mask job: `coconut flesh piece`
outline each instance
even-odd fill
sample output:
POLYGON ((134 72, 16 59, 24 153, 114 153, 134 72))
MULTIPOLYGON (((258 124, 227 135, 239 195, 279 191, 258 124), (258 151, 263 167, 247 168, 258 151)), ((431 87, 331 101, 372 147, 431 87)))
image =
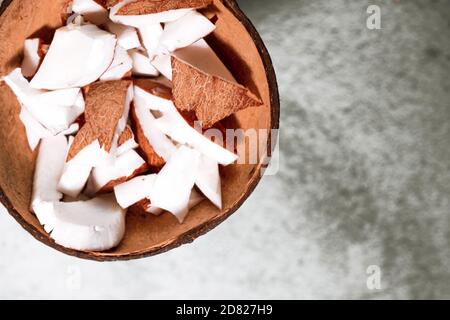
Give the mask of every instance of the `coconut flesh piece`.
POLYGON ((163 33, 163 29, 160 23, 150 25, 146 25, 139 28, 139 33, 142 40, 144 46, 151 61, 157 53, 157 51, 160 39, 163 33))
POLYGON ((130 179, 146 170, 147 168, 146 162, 138 155, 136 151, 131 150, 118 157, 117 157, 113 165, 102 167, 97 167, 92 170, 90 178, 88 182, 87 193, 90 194, 94 194, 98 192, 104 193, 112 191, 113 187, 130 179))
POLYGON ((216 29, 215 25, 208 19, 197 11, 192 11, 175 21, 166 23, 159 42, 159 52, 168 53, 173 52, 181 48, 187 47, 210 34, 216 29))
POLYGON ((126 129, 130 104, 133 97, 133 90, 128 81, 112 81, 110 82, 100 82, 92 85, 89 89, 86 95, 86 110, 85 114, 86 122, 70 145, 67 157, 68 161, 66 165, 58 187, 61 192, 72 197, 76 197, 80 194, 87 182, 92 168, 113 166, 115 159, 115 153, 120 135, 126 129), (105 94, 109 94, 109 99, 105 100, 105 94), (106 113, 108 117, 104 116, 106 113))
MULTIPOLYGON (((202 202, 205 198, 205 197, 194 188, 191 193, 188 205, 190 211, 192 209, 202 202)), ((147 213, 148 212, 156 216, 158 216, 165 212, 164 211, 163 209, 152 206, 150 202, 150 205, 145 209, 147 213)))
POLYGON ((175 107, 172 101, 153 94, 135 85, 135 98, 134 102, 137 115, 142 122, 142 126, 148 133, 149 142, 158 154, 162 156, 167 161, 173 152, 173 148, 170 148, 170 152, 165 157, 160 153, 163 149, 158 148, 157 142, 162 141, 171 141, 164 136, 165 134, 179 143, 189 145, 201 153, 223 165, 229 165, 238 159, 238 156, 224 148, 213 142, 188 124, 175 107), (157 119, 147 110, 159 111, 163 116, 157 119), (162 138, 153 140, 150 131, 157 135, 162 138))
POLYGON ((44 138, 41 143, 36 163, 31 204, 31 209, 36 215, 41 224, 48 233, 54 228, 54 221, 53 206, 54 202, 61 200, 64 195, 56 189, 58 182, 63 170, 68 146, 67 139, 64 135, 59 135, 44 138))
POLYGON ((165 134, 181 144, 187 144, 206 156, 222 165, 230 165, 238 159, 237 155, 212 141, 188 124, 172 103, 172 107, 168 110, 164 108, 159 109, 163 116, 155 121, 156 126, 165 134))
POLYGON ((137 120, 147 140, 158 156, 162 157, 167 162, 176 150, 174 143, 156 126, 156 119, 150 111, 149 107, 153 101, 161 101, 165 103, 165 100, 155 96, 151 95, 150 99, 147 100, 148 94, 137 86, 135 86, 134 112, 135 112, 137 120))
POLYGON ((189 211, 189 202, 191 193, 195 183, 200 157, 200 155, 197 151, 186 146, 180 146, 159 173, 156 178, 149 197, 152 206, 171 212, 181 224, 189 211))
MULTIPOLYGON (((214 75, 234 83, 238 83, 237 82, 232 74, 204 39, 201 39, 196 42, 186 47, 174 51, 171 55, 186 63, 193 66, 207 74, 214 75)), ((166 54, 162 54, 154 58, 152 63, 167 79, 172 80, 172 71, 171 56, 166 54)))
POLYGON ((97 25, 101 25, 108 21, 108 16, 109 14, 106 8, 105 8, 93 0, 73 0, 71 8, 72 12, 82 15, 86 20, 92 23, 97 25))
POLYGON ((219 170, 219 166, 217 162, 203 155, 201 155, 199 163, 199 167, 197 176, 195 184, 202 192, 217 208, 222 209, 221 180, 219 170))
POLYGON ((120 10, 127 5, 136 1, 134 0, 126 0, 117 4, 110 9, 110 19, 115 22, 118 23, 135 27, 139 29, 141 27, 174 21, 180 18, 192 10, 191 8, 187 8, 171 10, 160 12, 148 14, 142 14, 138 13, 135 15, 121 15, 120 10))
POLYGON ((84 112, 84 100, 81 92, 79 88, 66 89, 51 91, 45 91, 32 88, 22 74, 21 69, 17 68, 7 76, 2 78, 14 93, 19 101, 27 110, 30 114, 54 135, 68 129, 73 122, 84 112))
POLYGON ((157 55, 153 57, 152 63, 157 70, 167 78, 172 80, 172 76, 171 53, 180 58, 186 60, 190 63, 203 68, 207 72, 213 72, 231 81, 235 81, 233 76, 206 42, 203 38, 215 30, 215 25, 209 21, 206 17, 196 11, 192 11, 187 14, 178 20, 166 24, 160 38, 157 50, 156 48, 157 55), (184 48, 186 50, 178 50, 184 48))
POLYGON ((133 75, 140 76, 158 76, 159 74, 158 70, 152 65, 150 58, 146 56, 143 52, 139 51, 140 50, 133 49, 128 52, 132 60, 132 71, 133 75))
POLYGON ((135 28, 128 26, 116 23, 110 21, 105 24, 105 28, 111 33, 115 34, 117 38, 117 42, 119 46, 120 46, 126 50, 134 49, 142 46, 141 45, 138 34, 135 28))
POLYGON ((123 209, 129 208, 131 206, 137 203, 143 199, 148 198, 153 188, 154 183, 156 178, 156 174, 150 174, 152 175, 140 176, 136 177, 126 182, 121 184, 114 187, 114 193, 118 203, 123 209))
POLYGON ((38 71, 30 83, 33 88, 50 90, 80 87, 85 86, 97 80, 106 71, 113 61, 116 44, 116 36, 100 29, 94 25, 70 25, 61 28, 56 31, 54 38, 46 55, 38 71))
POLYGON ((133 68, 133 61, 129 55, 126 50, 117 44, 113 61, 111 65, 108 69, 100 78, 101 81, 105 81, 120 80, 124 78, 133 68))
POLYGON ((166 23, 177 20, 193 10, 194 9, 188 8, 178 9, 148 14, 128 15, 119 15, 118 12, 125 6, 133 2, 133 0, 127 0, 119 3, 110 9, 110 19, 114 22, 135 27, 137 28, 140 34, 143 44, 147 51, 148 55, 151 60, 157 54, 156 50, 158 47, 160 39, 163 33, 161 23, 166 23))
POLYGON ((40 64, 42 57, 41 53, 40 55, 41 40, 37 38, 35 39, 29 39, 25 40, 24 47, 24 56, 21 67, 23 76, 27 78, 34 76, 40 64))
POLYGON ((182 59, 178 56, 172 56, 171 64, 172 62, 173 102, 180 111, 195 112, 197 118, 200 122, 203 128, 209 128, 223 119, 237 112, 250 107, 259 107, 263 105, 261 100, 247 88, 235 82, 226 79, 212 73, 205 69, 189 63, 182 59))
POLYGON ((121 241, 125 233, 125 219, 126 213, 116 202, 113 195, 105 195, 88 201, 66 202, 58 202, 54 204, 54 227, 51 236, 55 241, 58 244, 68 248, 84 251, 104 251, 116 247, 121 241))
MULTIPOLYGON (((103 149, 101 147, 97 139, 82 150, 71 160, 64 165, 63 172, 58 183, 57 189, 64 194, 74 198, 78 197, 85 186, 87 182, 93 167, 106 166, 111 165, 110 155, 103 149)), ((69 150, 73 142, 73 137, 70 137, 69 142, 69 150)))

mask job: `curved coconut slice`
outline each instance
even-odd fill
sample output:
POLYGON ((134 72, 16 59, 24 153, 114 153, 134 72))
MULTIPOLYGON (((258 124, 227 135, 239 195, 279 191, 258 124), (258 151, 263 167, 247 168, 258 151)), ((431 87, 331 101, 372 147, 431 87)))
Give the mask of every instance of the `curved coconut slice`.
POLYGON ((131 113, 133 126, 136 133, 136 139, 143 155, 152 172, 157 172, 165 165, 165 159, 158 154, 151 143, 150 140, 154 141, 156 147, 161 149, 168 154, 171 152, 170 149, 175 148, 170 140, 155 127, 154 122, 155 119, 149 110, 139 108, 135 105, 132 109, 131 113))
POLYGON ((118 45, 117 44, 113 61, 111 65, 108 69, 100 78, 101 81, 105 81, 120 80, 124 78, 129 74, 133 67, 133 61, 125 49, 118 45))
POLYGON ((93 169, 88 184, 87 192, 90 194, 111 192, 115 186, 127 181, 146 171, 147 167, 146 163, 134 150, 130 150, 117 158, 112 166, 98 167, 93 169))
POLYGON ((23 77, 30 78, 34 76, 41 62, 43 55, 43 53, 41 49, 42 41, 36 38, 37 39, 29 39, 25 40, 24 47, 24 57, 22 63, 22 68, 21 66, 23 77))
POLYGON ((28 142, 31 150, 34 151, 42 138, 48 137, 52 136, 52 133, 40 124, 29 112, 26 108, 22 106, 21 111, 19 116, 21 120, 25 127, 28 142))
MULTIPOLYGON (((110 19, 115 22, 139 28, 148 25, 155 25, 159 23, 164 23, 177 20, 192 10, 190 7, 186 8, 170 10, 170 9, 154 12, 147 14, 143 14, 142 12, 136 11, 134 13, 127 9, 128 5, 134 6, 133 2, 136 0, 125 0, 111 7, 110 12, 110 19)), ((160 4, 165 3, 161 1, 158 1, 154 3, 160 4)))
POLYGON ((171 88, 154 80, 146 79, 138 79, 134 81, 134 89, 135 93, 134 98, 134 103, 151 110, 158 111, 163 109, 169 111, 173 109, 172 96, 171 88))
POLYGON ((35 97, 31 102, 26 104, 27 108, 34 117, 49 130, 54 134, 56 134, 69 129, 70 125, 84 112, 85 105, 83 96, 80 89, 64 89, 62 90, 50 91, 35 97))
POLYGON ((201 14, 196 11, 191 11, 176 21, 170 22, 165 24, 164 29, 159 42, 161 47, 165 49, 166 52, 173 52, 178 49, 186 47, 205 37, 214 31, 216 27, 211 21, 201 14))
POLYGON ((108 21, 108 16, 109 14, 106 8, 105 8, 94 0, 73 0, 72 5, 72 11, 79 14, 83 15, 84 18, 90 22, 97 25, 101 25, 108 21))
POLYGON ((133 91, 130 87, 130 82, 123 80, 119 81, 97 82, 90 86, 86 96, 85 123, 76 136, 74 141, 69 151, 68 161, 72 160, 80 151, 97 140, 106 152, 110 152, 117 136, 117 139, 126 126, 130 100, 131 100, 133 91))
POLYGON ((83 87, 97 80, 106 71, 113 61, 116 43, 117 41, 115 35, 106 32, 93 25, 71 25, 57 29, 53 40, 40 68, 30 83, 34 88, 51 90, 78 87, 83 87))
POLYGON ((185 146, 180 146, 172 156, 157 176, 150 194, 150 199, 152 206, 163 209, 171 213, 182 223, 189 210, 189 203, 190 195, 196 179, 200 155, 197 151, 185 146))
POLYGON ((116 35, 118 45, 127 50, 128 50, 140 47, 141 45, 136 28, 120 24, 109 21, 105 26, 108 31, 116 35))
POLYGON ((58 182, 63 170, 68 146, 67 138, 61 135, 44 138, 40 146, 35 169, 33 188, 31 203, 31 209, 36 215, 42 226, 44 226, 47 232, 51 231, 54 227, 53 202, 61 200, 63 196, 57 189, 58 182))
POLYGON ((64 130, 68 129, 78 116, 84 112, 84 100, 79 88, 57 90, 48 92, 32 88, 22 74, 21 69, 16 69, 3 79, 14 93, 21 104, 25 106, 30 113, 37 120, 54 134, 57 134, 64 130))
POLYGON ((150 111, 146 102, 139 95, 142 93, 139 88, 135 88, 135 94, 134 107, 132 111, 133 119, 136 125, 136 137, 140 146, 150 159, 154 149, 158 156, 162 157, 166 161, 169 159, 176 149, 174 144, 156 125, 156 120, 150 111), (146 148, 147 143, 150 148, 146 148))
POLYGON ((150 25, 149 24, 139 27, 139 32, 144 46, 150 59, 152 59, 156 55, 160 39, 163 33, 163 29, 160 23, 150 25))
POLYGON ((230 165, 238 159, 237 155, 213 142, 188 124, 182 116, 176 109, 174 105, 171 110, 163 109, 160 110, 163 116, 155 121, 156 125, 161 131, 174 140, 182 144, 186 144, 194 148, 201 153, 210 158, 223 165, 230 165))
POLYGON ((199 167, 197 177, 195 183, 200 190, 217 208, 222 209, 221 179, 220 178, 219 167, 217 162, 203 155, 201 155, 199 163, 199 167))
MULTIPOLYGON (((135 93, 134 100, 136 116, 141 120, 147 119, 142 128, 154 128, 156 126, 160 131, 153 129, 153 131, 166 134, 174 140, 182 144, 188 144, 200 152, 223 165, 229 165, 238 159, 238 156, 208 139, 199 132, 190 126, 176 108, 172 101, 170 101, 170 89, 150 80, 141 80, 135 84, 135 93), (155 119, 147 109, 158 111, 163 115, 160 119, 155 119)), ((154 143, 149 139, 150 143, 155 149, 159 155, 154 143)), ((170 150, 169 158, 174 150, 170 150)))
POLYGON ((143 199, 148 198, 153 188, 156 177, 155 173, 150 175, 137 177, 127 182, 121 184, 114 187, 114 191, 117 201, 122 208, 125 209, 137 203, 143 199))
POLYGON ((113 195, 107 195, 87 201, 70 202, 70 203, 61 202, 55 203, 54 208, 55 215, 54 226, 51 236, 55 241, 58 244, 71 249, 86 251, 103 251, 113 248, 119 244, 123 237, 125 232, 125 211, 117 205, 113 195))
POLYGON ((126 129, 123 131, 119 138, 118 143, 118 147, 116 151, 116 156, 118 157, 127 152, 131 150, 136 149, 139 147, 135 140, 134 134, 131 128, 127 125, 126 129))
POLYGON ((129 54, 132 60, 132 71, 133 75, 142 76, 158 76, 159 74, 158 70, 153 66, 149 58, 143 53, 138 50, 133 49, 129 51, 129 54))

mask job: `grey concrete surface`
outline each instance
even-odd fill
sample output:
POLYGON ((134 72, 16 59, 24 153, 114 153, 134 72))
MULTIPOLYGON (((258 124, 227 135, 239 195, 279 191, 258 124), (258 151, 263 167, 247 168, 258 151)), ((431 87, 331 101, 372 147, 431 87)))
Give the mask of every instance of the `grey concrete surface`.
POLYGON ((407 1, 243 0, 239 3, 256 25, 271 52, 278 75, 282 100, 281 165, 279 174, 265 179, 242 209, 223 225, 193 243, 160 256, 133 262, 100 264, 66 257, 40 244, 22 230, 3 210, 0 215, 0 298, 172 298, 185 299, 208 298, 349 299, 450 298, 450 52, 450 1, 407 1), (382 30, 368 30, 366 26, 368 4, 376 4, 381 6, 382 30), (369 290, 367 270, 371 265, 381 270, 381 289, 369 290))

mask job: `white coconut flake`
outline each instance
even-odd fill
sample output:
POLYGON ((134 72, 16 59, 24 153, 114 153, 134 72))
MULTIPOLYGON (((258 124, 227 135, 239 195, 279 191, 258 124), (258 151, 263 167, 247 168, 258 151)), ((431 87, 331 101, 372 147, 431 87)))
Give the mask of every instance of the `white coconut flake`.
POLYGON ((122 155, 131 150, 137 149, 139 146, 135 140, 134 138, 135 137, 131 138, 118 147, 116 151, 116 156, 118 157, 122 155))
POLYGON ((169 111, 174 111, 174 105, 172 101, 152 94, 140 88, 139 86, 135 85, 134 88, 134 103, 144 108, 155 111, 162 111, 160 110, 169 111))
POLYGON ((223 63, 217 55, 207 43, 204 39, 200 39, 200 40, 189 46, 178 50, 172 53, 175 57, 208 74, 217 76, 224 79, 234 83, 237 83, 234 77, 228 69, 223 63))
POLYGON ((166 23, 159 42, 160 50, 167 52, 173 52, 178 49, 191 45, 214 31, 216 27, 211 21, 197 11, 192 11, 175 21, 166 23))
POLYGON ((67 138, 61 135, 44 138, 41 143, 36 163, 31 204, 31 208, 40 222, 45 228, 47 232, 51 231, 54 226, 54 222, 53 203, 62 199, 63 195, 57 188, 58 182, 63 170, 65 161, 65 157, 68 147, 67 138))
POLYGON ((83 96, 79 88, 66 89, 51 91, 38 90, 31 87, 28 82, 23 76, 20 69, 16 69, 3 79, 14 93, 19 101, 27 110, 30 114, 53 134, 56 135, 62 131, 67 130, 72 123, 84 112, 84 101, 83 96))
POLYGON ((238 156, 232 152, 215 143, 206 137, 187 123, 172 103, 172 109, 162 108, 159 110, 163 115, 162 117, 155 120, 155 124, 160 131, 181 144, 187 144, 206 156, 222 165, 230 165, 238 159, 238 156))
POLYGON ((58 184, 58 190, 64 194, 74 198, 78 197, 81 192, 84 188, 87 182, 91 172, 94 167, 108 166, 112 164, 111 155, 101 147, 98 140, 95 141, 80 151, 75 157, 65 164, 64 169, 58 184))
POLYGON ((73 0, 72 5, 72 11, 79 14, 83 15, 85 19, 92 23, 97 25, 101 25, 108 21, 108 17, 109 13, 105 8, 93 0, 73 0))
POLYGON ((89 24, 80 26, 74 25, 66 26, 57 30, 53 40, 40 68, 30 83, 33 88, 50 90, 80 87, 85 86, 97 80, 106 71, 113 61, 116 43, 116 36, 100 29, 94 25, 89 24))
POLYGON ((150 59, 152 59, 158 53, 157 51, 163 31, 163 29, 160 23, 154 24, 149 24, 139 27, 139 31, 144 46, 150 59))
POLYGON ((191 192, 196 180, 200 155, 197 151, 185 146, 180 146, 165 165, 157 176, 150 195, 150 199, 152 206, 163 209, 171 213, 182 223, 189 211, 189 203, 191 192))
POLYGON ((132 70, 133 66, 133 61, 125 49, 118 45, 117 44, 113 61, 111 65, 105 73, 101 76, 100 81, 107 81, 120 80, 124 78, 126 74, 132 70))
POLYGON ((39 49, 41 40, 36 38, 37 39, 29 39, 25 40, 24 47, 24 57, 22 63, 22 68, 21 66, 23 76, 29 78, 35 75, 40 63, 41 59, 39 53, 39 49))
POLYGON ((114 188, 114 191, 117 201, 122 208, 126 209, 140 201, 149 197, 153 187, 156 177, 155 173, 150 175, 137 177, 129 181, 119 185, 114 188))
POLYGON ((199 162, 199 167, 197 177, 195 182, 197 186, 202 192, 217 208, 222 209, 221 179, 220 176, 218 163, 214 160, 202 155, 199 162))
POLYGON ((160 75, 159 74, 158 70, 153 66, 149 58, 142 52, 138 50, 134 49, 129 51, 128 52, 133 62, 133 66, 132 71, 133 75, 140 76, 148 76, 152 77, 160 75))
POLYGON ((56 243, 65 247, 77 250, 86 251, 104 251, 115 247, 119 244, 123 237, 125 232, 125 220, 126 212, 117 205, 113 195, 107 195, 87 201, 67 202, 59 202, 54 204, 55 219, 54 228, 51 234, 56 243))
POLYGON ((123 178, 131 177, 138 169, 143 167, 146 163, 134 150, 130 150, 117 158, 113 165, 109 166, 102 167, 98 167, 93 169, 88 184, 88 194, 95 194, 110 182, 116 180, 123 178))
POLYGON ((116 35, 118 43, 118 45, 127 50, 133 49, 141 47, 141 45, 137 31, 134 27, 127 26, 122 24, 115 23, 110 20, 105 26, 108 31, 116 35))
MULTIPOLYGON (((174 144, 156 125, 156 120, 148 108, 148 105, 137 95, 134 102, 135 108, 135 112, 140 125, 143 130, 145 136, 157 154, 161 157, 166 161, 169 160, 173 153, 175 152, 176 148, 174 144)), ((137 92, 140 93, 139 88, 135 87, 137 92)))
POLYGON ((172 81, 172 70, 171 59, 171 55, 167 54, 159 54, 155 56, 151 62, 154 67, 165 77, 171 81, 172 81))

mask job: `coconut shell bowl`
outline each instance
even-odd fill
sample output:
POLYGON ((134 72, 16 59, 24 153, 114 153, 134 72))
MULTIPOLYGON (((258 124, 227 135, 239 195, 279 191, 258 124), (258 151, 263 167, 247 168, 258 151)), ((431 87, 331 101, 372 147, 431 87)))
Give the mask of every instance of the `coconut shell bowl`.
MULTIPOLYGON (((135 210, 128 211, 126 222, 126 234, 121 244, 114 249, 106 252, 84 252, 68 249, 56 244, 44 230, 35 216, 29 209, 35 164, 37 152, 31 152, 28 146, 25 130, 19 118, 20 105, 15 96, 4 82, 0 82, 0 200, 15 220, 37 240, 63 253, 81 258, 100 261, 127 260, 146 257, 162 253, 192 241, 213 229, 237 211, 254 190, 263 175, 263 171, 272 147, 272 140, 277 138, 273 134, 268 136, 267 141, 260 141, 260 145, 267 146, 267 156, 261 156, 257 164, 235 164, 221 168, 223 203, 223 209, 219 210, 208 201, 204 201, 190 212, 185 222, 181 224, 171 215, 166 213, 158 217, 135 210)), ((205 39, 234 75, 238 82, 260 96, 265 106, 258 108, 249 108, 239 112, 225 121, 228 128, 256 129, 278 129, 280 106, 276 78, 270 57, 256 29, 238 6, 235 0, 216 0, 212 6, 202 10, 203 14, 215 20, 217 30, 205 39)), ((3 42, 0 48, 0 76, 4 76, 21 65, 24 40, 35 36, 51 41, 55 29, 63 25, 68 0, 4 0, 0 10, 0 34, 3 42)))

